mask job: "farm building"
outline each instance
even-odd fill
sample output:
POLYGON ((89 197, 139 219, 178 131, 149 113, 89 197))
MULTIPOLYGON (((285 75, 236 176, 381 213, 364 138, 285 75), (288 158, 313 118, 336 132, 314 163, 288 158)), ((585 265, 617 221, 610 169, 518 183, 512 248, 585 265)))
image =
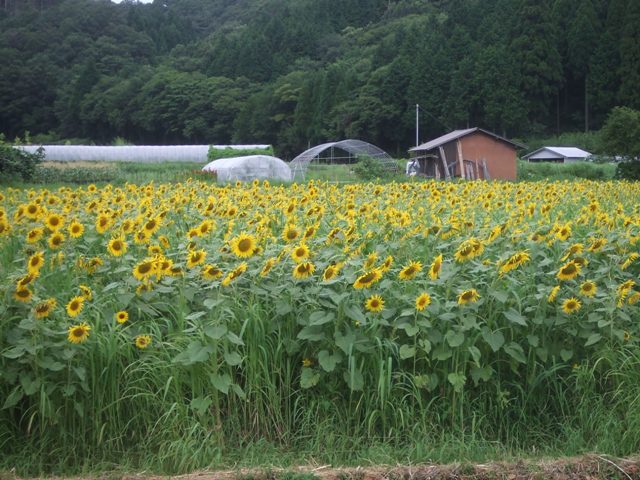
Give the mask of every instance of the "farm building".
POLYGON ((577 147, 543 147, 522 157, 531 162, 547 162, 566 163, 578 161, 586 161, 592 154, 577 147))
POLYGON ((476 127, 462 130, 457 130, 410 149, 411 161, 410 169, 422 176, 439 179, 448 179, 454 177, 459 177, 467 179, 492 179, 515 180, 516 176, 517 157, 516 150, 524 146, 504 138, 491 132, 476 127))
MULTIPOLYGON (((239 150, 264 150, 269 149, 271 145, 185 145, 163 146, 97 146, 75 145, 43 145, 45 161, 69 162, 74 161, 103 161, 151 163, 156 162, 207 162, 209 148, 224 150, 228 149, 239 150)), ((18 148, 34 154, 40 146, 19 146, 18 148)))

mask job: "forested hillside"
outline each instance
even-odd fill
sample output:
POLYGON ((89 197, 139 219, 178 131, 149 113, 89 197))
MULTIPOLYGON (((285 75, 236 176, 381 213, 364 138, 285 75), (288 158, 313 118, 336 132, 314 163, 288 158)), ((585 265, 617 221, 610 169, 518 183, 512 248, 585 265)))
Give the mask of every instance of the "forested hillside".
POLYGON ((72 138, 109 144, 116 136, 135 143, 272 143, 285 158, 310 144, 354 136, 399 153, 414 143, 415 104, 421 104, 421 140, 455 128, 478 125, 515 138, 601 127, 608 112, 618 104, 640 109, 640 2, 631 0, 155 0, 152 4, 112 3, 108 0, 0 0, 0 130, 10 139, 27 131, 49 141, 72 138))

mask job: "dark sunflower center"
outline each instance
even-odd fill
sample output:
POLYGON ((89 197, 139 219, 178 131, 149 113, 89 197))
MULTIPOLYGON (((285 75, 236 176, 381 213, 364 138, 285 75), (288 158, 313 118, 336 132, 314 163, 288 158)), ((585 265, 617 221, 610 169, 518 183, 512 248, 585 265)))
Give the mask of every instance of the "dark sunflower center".
POLYGON ((465 300, 471 300, 469 299, 473 298, 473 292, 469 291, 467 291, 463 293, 462 298, 465 300))
POLYGON ((78 327, 74 329, 73 332, 74 337, 81 338, 84 334, 84 329, 80 327, 78 327))
POLYGON ((143 274, 148 273, 151 269, 151 265, 148 263, 143 263, 139 268, 139 272, 143 274))
POLYGON ((252 247, 252 241, 249 239, 242 239, 238 244, 238 248, 241 252, 245 252, 249 251, 252 247))

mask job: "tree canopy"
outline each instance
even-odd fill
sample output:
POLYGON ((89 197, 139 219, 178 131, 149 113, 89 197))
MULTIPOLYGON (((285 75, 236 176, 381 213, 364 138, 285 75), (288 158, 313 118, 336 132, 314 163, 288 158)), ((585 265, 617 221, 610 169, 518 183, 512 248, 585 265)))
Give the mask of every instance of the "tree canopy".
POLYGON ((640 5, 630 0, 292 0, 156 0, 150 5, 128 0, 117 5, 108 0, 2 0, 0 6, 0 129, 9 139, 28 131, 36 138, 60 139, 77 138, 104 144, 119 136, 135 143, 273 143, 284 158, 322 141, 356 136, 397 153, 414 144, 415 103, 421 106, 421 141, 459 127, 480 126, 504 135, 522 137, 601 127, 614 106, 639 107, 640 59, 638 36, 640 5))

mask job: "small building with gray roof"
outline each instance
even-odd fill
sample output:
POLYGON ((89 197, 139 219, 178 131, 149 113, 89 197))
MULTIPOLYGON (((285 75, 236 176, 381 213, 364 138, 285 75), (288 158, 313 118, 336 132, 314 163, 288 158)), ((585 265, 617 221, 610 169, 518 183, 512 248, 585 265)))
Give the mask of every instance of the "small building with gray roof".
POLYGON ((576 147, 559 147, 547 146, 538 149, 524 156, 523 158, 531 162, 546 162, 567 163, 579 161, 586 161, 592 154, 586 151, 576 147))

